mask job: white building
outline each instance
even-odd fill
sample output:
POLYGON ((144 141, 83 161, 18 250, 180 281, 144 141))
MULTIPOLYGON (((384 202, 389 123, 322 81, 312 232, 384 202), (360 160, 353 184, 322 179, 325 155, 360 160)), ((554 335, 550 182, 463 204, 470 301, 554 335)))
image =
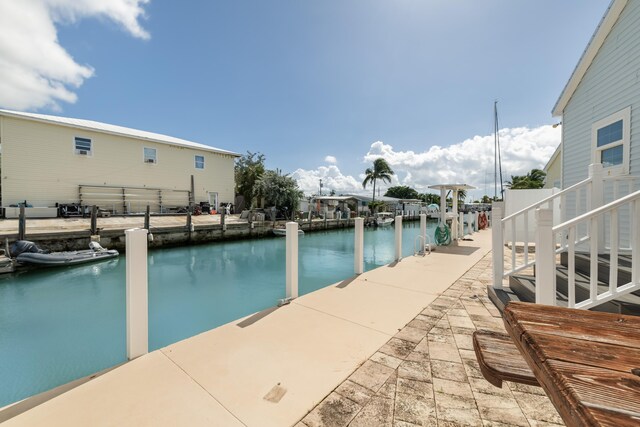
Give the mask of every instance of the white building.
POLYGON ((216 209, 220 203, 234 202, 234 161, 238 154, 206 145, 164 135, 86 120, 30 113, 0 110, 1 188, 2 207, 8 207, 25 201, 35 207, 50 207, 59 204, 78 203, 84 205, 95 205, 115 213, 143 212, 148 204, 153 212, 164 212, 172 208, 187 206, 191 203, 208 202, 216 209))
POLYGON ((603 163, 605 176, 622 175, 640 175, 640 76, 640 31, 638 25, 640 18, 640 1, 613 0, 596 30, 553 109, 553 116, 562 116, 562 143, 561 147, 562 177, 562 189, 587 178, 589 163, 603 163))

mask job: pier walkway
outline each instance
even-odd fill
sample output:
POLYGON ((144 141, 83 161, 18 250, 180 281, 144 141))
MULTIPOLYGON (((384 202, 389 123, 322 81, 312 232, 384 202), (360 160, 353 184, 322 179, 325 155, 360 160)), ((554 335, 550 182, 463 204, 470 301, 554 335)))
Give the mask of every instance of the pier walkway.
POLYGON ((58 425, 62 426, 119 425, 291 426, 304 427, 326 426, 501 425, 551 425, 562 422, 541 389, 511 384, 499 390, 484 380, 477 369, 470 336, 476 328, 503 330, 501 318, 486 296, 485 285, 491 281, 490 230, 474 234, 473 241, 464 241, 422 257, 410 257, 296 299, 288 306, 267 310, 147 354, 5 421, 7 426, 58 425))

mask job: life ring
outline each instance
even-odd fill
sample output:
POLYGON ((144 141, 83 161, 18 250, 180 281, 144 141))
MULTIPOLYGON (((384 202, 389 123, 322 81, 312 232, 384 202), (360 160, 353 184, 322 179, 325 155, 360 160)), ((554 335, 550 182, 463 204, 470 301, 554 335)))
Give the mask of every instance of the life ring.
POLYGON ((487 216, 485 212, 481 212, 479 215, 478 220, 478 225, 480 230, 486 229, 488 225, 488 221, 487 216))

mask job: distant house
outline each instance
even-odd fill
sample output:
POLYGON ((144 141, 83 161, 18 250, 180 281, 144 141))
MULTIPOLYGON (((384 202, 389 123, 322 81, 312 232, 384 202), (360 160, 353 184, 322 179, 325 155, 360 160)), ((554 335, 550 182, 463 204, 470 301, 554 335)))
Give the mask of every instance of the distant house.
POLYGON ((562 116, 562 143, 561 147, 562 177, 562 188, 566 188, 588 177, 588 164, 602 163, 605 176, 640 174, 640 63, 640 1, 613 0, 586 48, 553 109, 553 116, 562 116))
POLYGON ((207 202, 217 209, 220 203, 234 202, 234 159, 240 155, 233 152, 169 136, 86 120, 4 110, 0 110, 1 194, 2 206, 6 207, 26 201, 30 205, 43 207, 75 203, 98 206, 116 213, 143 212, 148 204, 154 212, 164 212, 193 203, 207 202))
POLYGON ((545 173, 545 183, 543 188, 561 188, 562 184, 562 159, 561 152, 562 148, 561 143, 556 149, 550 159, 545 166, 543 170, 545 173))

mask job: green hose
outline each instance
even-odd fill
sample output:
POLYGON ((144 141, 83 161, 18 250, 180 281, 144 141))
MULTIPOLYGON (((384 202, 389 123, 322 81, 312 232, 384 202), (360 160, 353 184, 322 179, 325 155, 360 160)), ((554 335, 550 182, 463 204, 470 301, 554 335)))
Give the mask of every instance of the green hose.
POLYGON ((441 222, 438 225, 435 230, 435 236, 434 234, 435 241, 438 246, 445 246, 451 244, 451 232, 449 227, 441 222))

